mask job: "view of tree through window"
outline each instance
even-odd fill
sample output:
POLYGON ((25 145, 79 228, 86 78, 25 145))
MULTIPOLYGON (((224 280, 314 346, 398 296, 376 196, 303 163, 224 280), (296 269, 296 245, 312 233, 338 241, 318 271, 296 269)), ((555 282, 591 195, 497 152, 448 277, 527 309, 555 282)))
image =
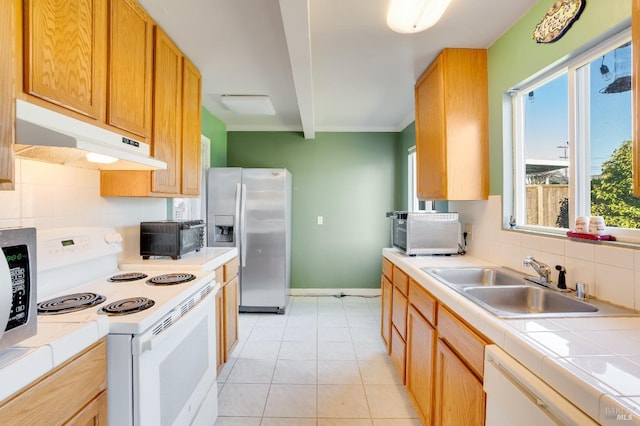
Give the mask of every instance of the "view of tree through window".
POLYGON ((625 42, 578 68, 569 67, 568 71, 519 93, 523 114, 523 147, 526 188, 526 224, 564 228, 572 228, 569 222, 572 210, 574 215, 593 215, 604 216, 607 226, 640 229, 640 200, 632 196, 632 152, 631 135, 632 129, 631 100, 631 42, 625 42), (570 108, 569 73, 575 77, 575 108, 570 108), (575 136, 572 141, 569 134, 569 126, 575 126, 575 136), (573 199, 572 193, 576 193, 584 199, 573 199), (571 182, 571 176, 575 176, 578 182, 571 182))

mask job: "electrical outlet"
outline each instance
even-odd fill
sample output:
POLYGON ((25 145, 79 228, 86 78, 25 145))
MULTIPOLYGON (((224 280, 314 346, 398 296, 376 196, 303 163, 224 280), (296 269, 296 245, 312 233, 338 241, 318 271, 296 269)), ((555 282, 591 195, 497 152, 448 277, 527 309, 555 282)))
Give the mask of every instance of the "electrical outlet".
POLYGON ((317 224, 322 226, 324 221, 323 216, 318 216, 317 219, 317 224))
POLYGON ((463 233, 464 232, 467 234, 466 239, 467 241, 471 241, 472 240, 473 230, 473 225, 471 224, 465 224, 463 233))

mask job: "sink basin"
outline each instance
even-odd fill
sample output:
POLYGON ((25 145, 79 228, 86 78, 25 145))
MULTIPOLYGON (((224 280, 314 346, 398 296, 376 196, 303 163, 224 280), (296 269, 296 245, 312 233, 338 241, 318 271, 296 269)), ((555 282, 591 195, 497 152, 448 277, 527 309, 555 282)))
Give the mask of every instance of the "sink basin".
POLYGON ((482 287, 468 287, 462 290, 464 294, 479 302, 490 310, 506 314, 542 314, 565 313, 598 313, 599 308, 591 304, 547 289, 526 286, 513 286, 500 288, 482 287))
POLYGON ((506 318, 570 317, 609 316, 640 316, 640 312, 618 306, 595 299, 582 300, 575 297, 575 293, 571 289, 562 292, 536 284, 526 279, 526 275, 504 268, 497 267, 469 266, 471 267, 422 268, 422 270, 453 290, 497 316, 506 318))
POLYGON ((498 268, 466 267, 448 268, 424 269, 429 273, 439 279, 453 285, 493 286, 516 285, 520 285, 524 283, 524 278, 514 273, 510 273, 502 269, 498 268))

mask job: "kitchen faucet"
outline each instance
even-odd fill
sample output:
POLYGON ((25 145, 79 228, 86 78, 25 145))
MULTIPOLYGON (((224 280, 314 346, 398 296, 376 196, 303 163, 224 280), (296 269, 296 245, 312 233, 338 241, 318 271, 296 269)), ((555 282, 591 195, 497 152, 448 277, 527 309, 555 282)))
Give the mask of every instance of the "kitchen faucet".
POLYGON ((532 256, 527 256, 523 261, 523 266, 530 266, 539 274, 539 279, 535 281, 539 284, 546 286, 551 282, 550 277, 551 271, 550 266, 546 264, 538 261, 532 256))

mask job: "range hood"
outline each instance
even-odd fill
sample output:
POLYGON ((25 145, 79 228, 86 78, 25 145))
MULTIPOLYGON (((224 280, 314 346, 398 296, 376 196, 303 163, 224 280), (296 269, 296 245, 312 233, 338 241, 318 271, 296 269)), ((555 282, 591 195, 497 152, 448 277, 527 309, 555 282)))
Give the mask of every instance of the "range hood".
POLYGON ((17 99, 16 104, 16 142, 14 149, 17 157, 83 168, 106 170, 148 170, 167 169, 167 164, 150 156, 150 145, 137 141, 107 130, 22 100, 17 99))

